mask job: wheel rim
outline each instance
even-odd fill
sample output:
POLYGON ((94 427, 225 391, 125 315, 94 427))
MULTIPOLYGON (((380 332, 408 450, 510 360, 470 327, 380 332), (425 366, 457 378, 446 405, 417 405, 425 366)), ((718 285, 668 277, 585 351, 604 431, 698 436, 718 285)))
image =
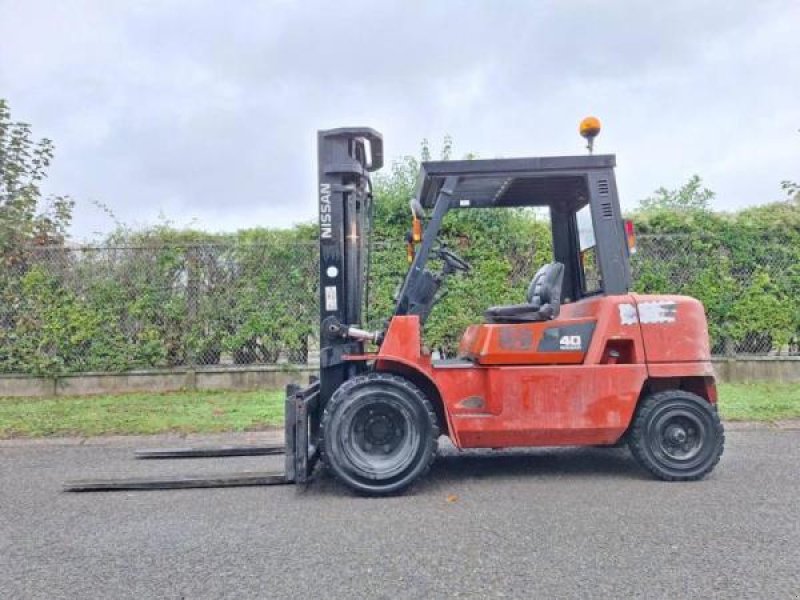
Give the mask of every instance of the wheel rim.
POLYGON ((420 447, 420 436, 413 424, 413 416, 405 406, 388 394, 372 394, 355 405, 343 415, 341 449, 347 461, 359 475, 374 479, 387 480, 402 474, 412 463, 420 447))
POLYGON ((649 447, 653 457, 665 467, 681 471, 688 471, 704 463, 713 451, 712 435, 708 416, 703 413, 701 408, 685 406, 666 406, 655 412, 648 428, 649 447))

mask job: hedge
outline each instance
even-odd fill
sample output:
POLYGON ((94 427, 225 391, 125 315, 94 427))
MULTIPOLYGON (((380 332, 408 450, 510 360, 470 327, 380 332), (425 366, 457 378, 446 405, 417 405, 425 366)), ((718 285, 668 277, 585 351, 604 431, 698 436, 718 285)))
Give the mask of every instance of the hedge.
MULTIPOLYGON (((136 368, 305 361, 318 326, 316 226, 303 225, 283 230, 254 229, 219 235, 160 227, 144 231, 118 231, 97 248, 33 247, 15 248, 12 259, 5 256, 0 276, 0 372, 51 374, 85 371, 122 371, 136 368)), ((800 212, 794 203, 778 203, 727 215, 705 209, 651 208, 632 214, 639 232, 639 250, 633 260, 636 290, 648 293, 684 293, 705 302, 715 352, 795 352, 800 324, 800 212)), ((552 247, 546 215, 531 209, 474 210, 450 212, 443 225, 442 240, 474 265, 472 273, 451 278, 444 297, 425 326, 425 342, 430 348, 452 353, 465 326, 479 321, 489 305, 520 302, 535 268, 551 259, 552 247)), ((418 166, 414 159, 398 162, 391 173, 375 179, 376 201, 372 241, 368 325, 379 328, 392 310, 394 293, 407 268, 403 240, 409 224, 409 202, 418 166)))

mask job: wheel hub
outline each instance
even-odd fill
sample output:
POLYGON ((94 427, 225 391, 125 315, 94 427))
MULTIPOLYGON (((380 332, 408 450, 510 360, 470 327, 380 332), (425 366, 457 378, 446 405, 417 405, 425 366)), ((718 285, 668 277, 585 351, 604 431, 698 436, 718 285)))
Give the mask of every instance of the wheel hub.
POLYGON ((356 414, 354 420, 355 442, 359 449, 366 455, 377 456, 393 454, 402 445, 404 437, 403 416, 395 409, 383 403, 368 409, 363 409, 356 414))
POLYGON ((703 443, 703 437, 701 428, 695 420, 682 415, 676 415, 667 418, 662 424, 661 433, 661 450, 672 459, 683 461, 690 459, 697 455, 703 443))
POLYGON ((687 439, 687 434, 686 430, 682 427, 678 425, 674 425, 669 427, 667 433, 667 438, 675 444, 680 444, 684 443, 687 439))
POLYGON ((394 434, 394 429, 389 419, 386 416, 382 415, 377 417, 373 417, 369 419, 366 425, 366 437, 369 442, 373 444, 385 444, 394 434))

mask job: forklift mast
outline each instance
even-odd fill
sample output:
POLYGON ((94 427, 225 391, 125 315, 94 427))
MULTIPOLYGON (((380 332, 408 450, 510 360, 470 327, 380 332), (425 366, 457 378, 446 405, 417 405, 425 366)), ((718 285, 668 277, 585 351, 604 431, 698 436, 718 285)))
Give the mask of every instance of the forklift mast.
POLYGON ((381 134, 372 129, 359 127, 327 130, 318 132, 318 172, 320 297, 320 403, 322 408, 334 391, 361 366, 341 359, 344 354, 357 354, 363 352, 363 341, 341 334, 347 326, 361 326, 364 307, 367 270, 367 256, 372 196, 372 189, 369 173, 383 167, 383 140, 381 134))

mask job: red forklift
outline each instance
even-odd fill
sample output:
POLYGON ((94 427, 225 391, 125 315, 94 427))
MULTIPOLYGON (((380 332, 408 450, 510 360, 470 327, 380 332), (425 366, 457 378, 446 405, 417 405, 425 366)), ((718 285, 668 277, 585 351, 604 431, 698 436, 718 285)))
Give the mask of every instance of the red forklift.
POLYGON ((319 458, 348 488, 366 495, 399 494, 426 473, 436 456, 439 438, 445 434, 457 449, 628 445, 635 459, 656 478, 673 482, 701 479, 715 467, 723 451, 724 434, 717 410, 717 396, 704 308, 697 299, 674 295, 642 295, 631 292, 630 231, 621 216, 614 171, 615 156, 590 153, 600 124, 590 119, 581 124, 581 132, 589 141, 590 154, 581 156, 423 162, 411 203, 410 265, 384 329, 373 331, 363 329, 372 197, 370 174, 383 165, 382 135, 369 128, 346 128, 319 132, 320 372, 307 387, 287 386, 285 447, 157 450, 138 453, 143 458, 285 453, 285 472, 206 478, 169 478, 70 482, 68 490, 198 487, 309 482, 319 458), (455 358, 436 359, 423 347, 423 328, 450 276, 471 274, 470 264, 444 245, 438 236, 448 211, 540 207, 549 208, 554 261, 539 268, 519 304, 487 307, 483 321, 466 328, 455 358))

